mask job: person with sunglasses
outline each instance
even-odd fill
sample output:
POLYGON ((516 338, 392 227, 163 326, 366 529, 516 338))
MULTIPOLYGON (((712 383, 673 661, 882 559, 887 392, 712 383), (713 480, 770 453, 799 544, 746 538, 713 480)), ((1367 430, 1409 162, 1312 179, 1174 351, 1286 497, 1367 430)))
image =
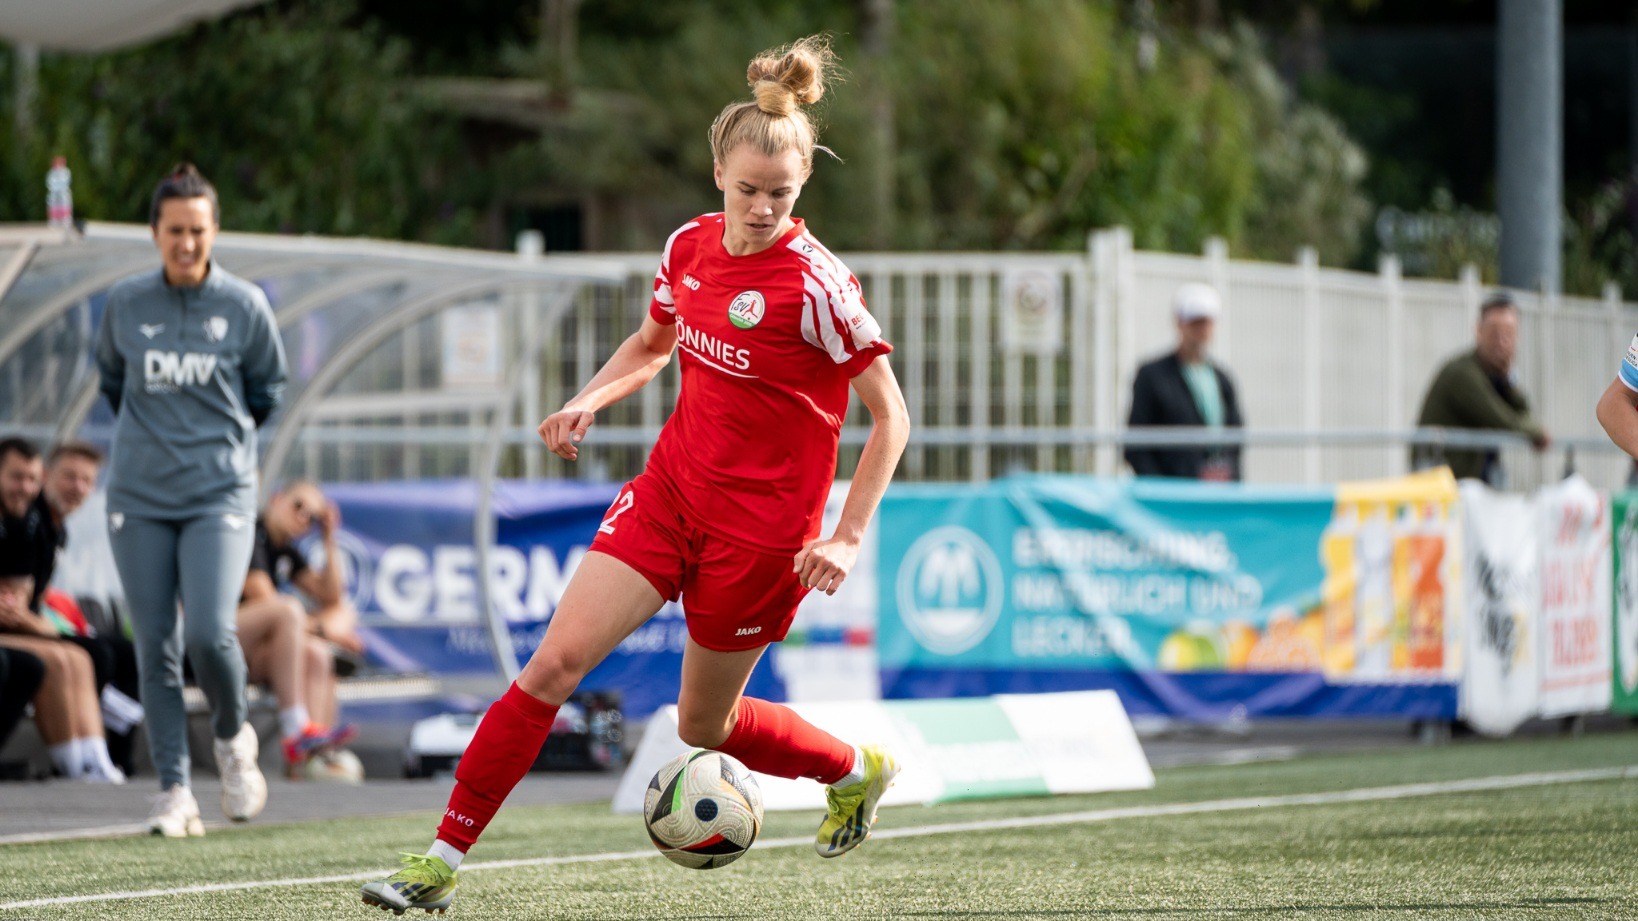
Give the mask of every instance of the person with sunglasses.
POLYGON ((356 629, 356 613, 347 600, 336 539, 340 515, 314 483, 297 480, 272 495, 256 523, 254 544, 237 616, 240 640, 245 652, 250 681, 270 686, 277 700, 286 771, 290 779, 326 776, 322 770, 310 770, 357 733, 353 726, 338 724, 335 647, 356 655, 364 650, 356 629), (317 526, 323 554, 320 565, 312 567, 297 544, 317 526), (295 589, 317 606, 310 614, 302 599, 286 589, 295 589))

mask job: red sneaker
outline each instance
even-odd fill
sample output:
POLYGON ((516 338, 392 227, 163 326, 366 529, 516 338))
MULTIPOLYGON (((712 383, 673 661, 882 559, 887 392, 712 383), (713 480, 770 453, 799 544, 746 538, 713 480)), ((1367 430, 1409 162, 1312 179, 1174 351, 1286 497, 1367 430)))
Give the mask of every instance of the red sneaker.
POLYGON ((343 746, 357 735, 357 728, 352 724, 345 724, 332 728, 326 727, 310 722, 297 737, 283 741, 287 777, 293 780, 301 779, 303 765, 318 752, 343 746))

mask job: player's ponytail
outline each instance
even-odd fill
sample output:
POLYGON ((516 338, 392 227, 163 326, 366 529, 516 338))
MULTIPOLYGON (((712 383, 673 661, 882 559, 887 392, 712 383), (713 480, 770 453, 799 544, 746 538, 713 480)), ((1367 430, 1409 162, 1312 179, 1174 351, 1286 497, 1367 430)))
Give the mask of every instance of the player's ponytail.
POLYGON ((794 148, 801 153, 805 172, 811 171, 813 153, 817 148, 817 129, 804 109, 822 99, 828 83, 836 79, 835 56, 825 35, 814 35, 799 40, 791 45, 766 51, 754 58, 746 71, 753 99, 727 105, 713 123, 709 134, 714 160, 723 164, 729 152, 742 143, 748 143, 767 156, 774 156, 794 148))

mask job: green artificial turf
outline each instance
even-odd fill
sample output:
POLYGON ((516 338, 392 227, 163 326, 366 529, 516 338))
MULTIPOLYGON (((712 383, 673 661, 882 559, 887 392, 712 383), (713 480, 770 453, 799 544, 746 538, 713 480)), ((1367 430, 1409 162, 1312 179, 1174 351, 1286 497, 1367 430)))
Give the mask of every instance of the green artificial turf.
MULTIPOLYGON (((638 817, 612 815, 604 805, 505 809, 471 856, 450 917, 493 919, 778 919, 1174 919, 1259 918, 1367 919, 1638 918, 1638 771, 1621 778, 1349 803, 1289 805, 873 840, 841 860, 821 860, 807 847, 758 847, 732 866, 710 872, 684 871, 656 855, 542 866, 484 867, 495 861, 644 851, 648 846, 638 817)), ((123 891, 331 876, 391 868, 396 850, 421 850, 441 802, 426 802, 426 816, 236 827, 193 840, 134 838, 1 846, 0 902, 123 891)), ((1638 765, 1638 731, 1579 738, 1484 742, 1259 764, 1162 770, 1152 791, 978 802, 882 810, 882 830, 1164 804, 1282 796, 1483 777, 1638 765)), ((355 882, 331 882, 2 909, 0 919, 164 918, 391 918, 358 902, 355 882)), ((769 815, 762 843, 812 834, 818 815, 779 813, 769 815)))

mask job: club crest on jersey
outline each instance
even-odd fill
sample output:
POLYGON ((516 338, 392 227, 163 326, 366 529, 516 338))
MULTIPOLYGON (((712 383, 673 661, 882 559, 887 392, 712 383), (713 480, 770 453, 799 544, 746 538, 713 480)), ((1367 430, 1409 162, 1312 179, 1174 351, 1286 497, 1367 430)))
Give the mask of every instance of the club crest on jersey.
POLYGON ((204 331, 209 342, 220 342, 225 339, 228 329, 228 322, 225 317, 215 316, 207 319, 204 323, 204 331))
POLYGON ((765 315, 765 300, 759 291, 744 291, 736 296, 730 304, 728 310, 728 316, 731 323, 741 329, 748 329, 757 325, 765 315))

